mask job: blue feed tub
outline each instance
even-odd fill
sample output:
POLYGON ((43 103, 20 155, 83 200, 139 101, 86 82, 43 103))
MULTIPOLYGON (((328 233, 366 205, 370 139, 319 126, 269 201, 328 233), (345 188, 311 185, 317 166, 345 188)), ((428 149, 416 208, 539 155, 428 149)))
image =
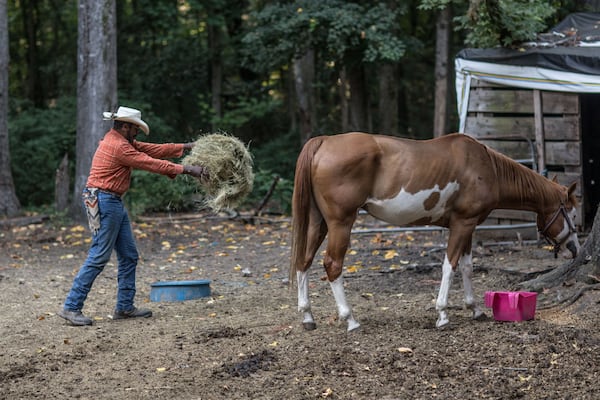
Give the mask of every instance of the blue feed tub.
POLYGON ((210 296, 210 280, 195 280, 191 281, 170 281, 156 282, 151 285, 150 300, 153 302, 179 302, 187 300, 210 296))

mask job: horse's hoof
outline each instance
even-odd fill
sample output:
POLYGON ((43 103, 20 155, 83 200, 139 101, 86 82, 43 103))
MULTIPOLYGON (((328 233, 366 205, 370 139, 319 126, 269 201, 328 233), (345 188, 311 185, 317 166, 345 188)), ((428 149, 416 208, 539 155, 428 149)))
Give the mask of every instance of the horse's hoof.
POLYGON ((303 322, 303 326, 305 330, 310 331, 315 330, 316 328, 316 323, 314 322, 303 322))
POLYGON ((449 322, 449 320, 447 319, 441 319, 441 318, 436 321, 436 328, 441 329, 442 329, 448 326, 449 322))
POLYGON ((359 323, 355 322, 348 324, 347 332, 351 332, 358 331, 361 326, 359 323))
POLYGON ((480 321, 485 321, 489 319, 487 315, 483 312, 476 314, 473 316, 473 320, 480 321))

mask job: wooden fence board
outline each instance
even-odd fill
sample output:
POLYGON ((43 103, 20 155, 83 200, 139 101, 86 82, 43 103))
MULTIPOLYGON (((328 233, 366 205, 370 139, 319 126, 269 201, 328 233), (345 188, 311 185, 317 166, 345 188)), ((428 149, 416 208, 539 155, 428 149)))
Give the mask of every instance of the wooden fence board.
MULTIPOLYGON (((496 138, 501 137, 516 137, 534 140, 534 120, 532 116, 515 117, 475 115, 471 116, 467 116, 465 128, 465 132, 477 138, 484 139, 488 137, 496 138)), ((545 136, 547 140, 574 140, 578 141, 580 138, 580 122, 578 117, 569 115, 564 117, 543 117, 545 136)))
MULTIPOLYGON (((545 143, 546 159, 546 165, 550 166, 579 165, 581 161, 580 142, 552 142, 548 141, 545 143)), ((531 145, 526 141, 510 141, 488 140, 480 140, 481 142, 502 153, 514 159, 526 159, 531 158, 531 145)))
MULTIPOLYGON (((507 90, 477 89, 471 91, 468 107, 468 112, 504 113, 527 114, 533 114, 533 94, 532 90, 507 90)), ((542 92, 542 107, 544 114, 579 114, 579 98, 577 94, 562 93, 554 92, 542 92)))

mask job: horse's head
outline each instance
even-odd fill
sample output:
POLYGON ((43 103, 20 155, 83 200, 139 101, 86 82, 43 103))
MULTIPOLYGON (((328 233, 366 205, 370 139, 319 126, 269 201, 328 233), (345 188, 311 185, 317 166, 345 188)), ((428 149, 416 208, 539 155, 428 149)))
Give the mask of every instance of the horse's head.
POLYGON ((560 251, 568 250, 573 258, 579 253, 580 247, 574 222, 576 217, 577 200, 574 193, 576 185, 576 181, 567 188, 561 186, 561 200, 557 201, 554 208, 548 208, 548 212, 538 213, 537 224, 540 234, 554 246, 555 258, 560 251))

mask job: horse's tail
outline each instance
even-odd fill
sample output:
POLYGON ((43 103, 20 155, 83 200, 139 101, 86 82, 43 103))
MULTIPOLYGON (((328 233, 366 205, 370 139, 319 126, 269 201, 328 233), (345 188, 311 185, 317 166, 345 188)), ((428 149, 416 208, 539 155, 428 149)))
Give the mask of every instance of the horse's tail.
POLYGON ((292 287, 296 277, 296 271, 306 260, 307 241, 309 218, 312 206, 317 207, 314 203, 311 172, 313 157, 323 142, 324 137, 315 137, 306 142, 297 160, 295 172, 294 187, 292 199, 292 228, 291 251, 290 267, 289 272, 290 287, 292 287))

